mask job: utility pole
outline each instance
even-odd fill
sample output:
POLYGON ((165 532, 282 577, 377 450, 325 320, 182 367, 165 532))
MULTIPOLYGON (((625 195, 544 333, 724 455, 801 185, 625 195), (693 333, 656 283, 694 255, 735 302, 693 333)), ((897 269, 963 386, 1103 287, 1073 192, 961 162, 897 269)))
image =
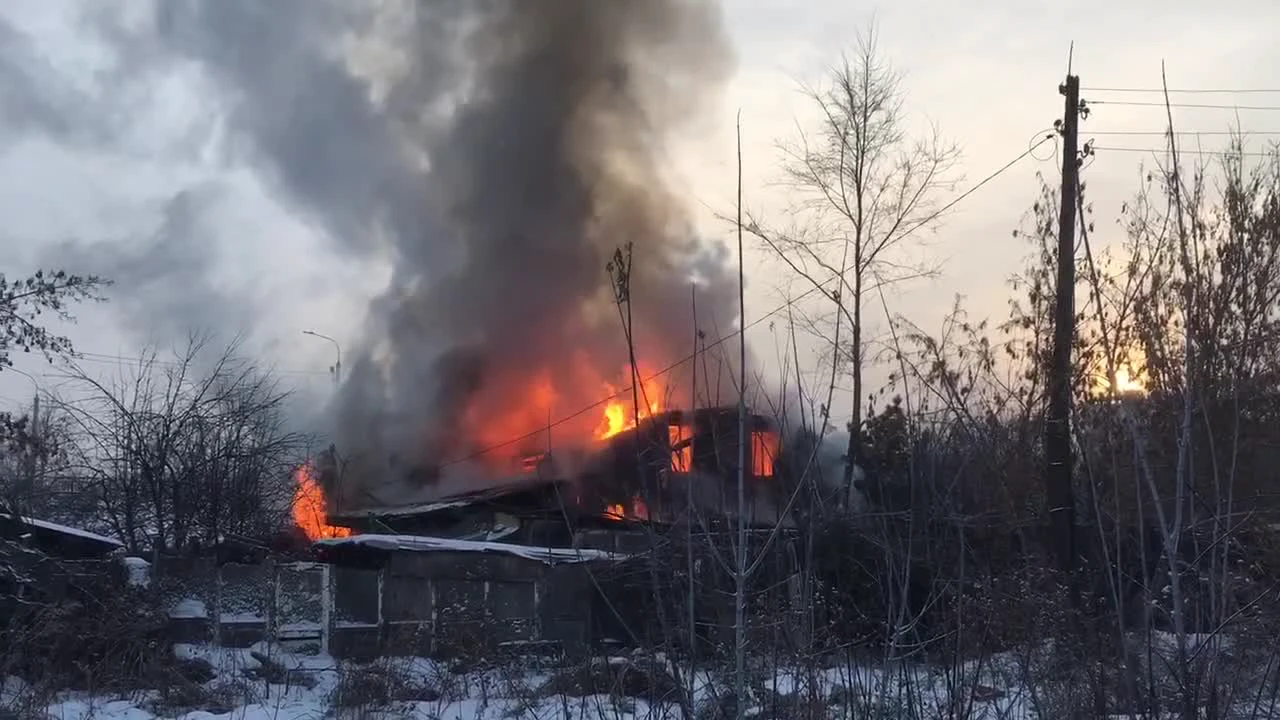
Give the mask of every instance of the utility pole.
POLYGON ((1057 259, 1057 278, 1052 357, 1048 383, 1050 393, 1045 428, 1044 448, 1046 464, 1046 490, 1049 507, 1053 549, 1061 571, 1070 575, 1076 568, 1076 553, 1074 532, 1075 518, 1071 440, 1072 375, 1072 349, 1074 337, 1075 239, 1076 212, 1079 187, 1078 123, 1080 114, 1079 77, 1069 74, 1059 90, 1065 97, 1064 115, 1060 126, 1063 142, 1060 217, 1057 259))
POLYGON ((746 697, 746 676, 745 655, 746 637, 747 543, 745 486, 748 467, 747 434, 746 381, 747 376, 745 335, 746 329, 742 209, 743 179, 741 130, 741 111, 739 110, 737 120, 737 230, 739 330, 739 378, 738 417, 737 520, 736 564, 735 571, 735 718, 741 720, 745 717, 746 697))

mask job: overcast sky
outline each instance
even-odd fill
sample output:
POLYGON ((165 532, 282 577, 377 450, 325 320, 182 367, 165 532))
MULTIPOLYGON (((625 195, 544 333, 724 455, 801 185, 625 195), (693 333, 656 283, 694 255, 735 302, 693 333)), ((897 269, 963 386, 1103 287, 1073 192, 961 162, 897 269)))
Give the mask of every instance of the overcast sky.
MULTIPOLYGON (((49 262, 105 268, 120 281, 107 305, 78 311, 80 322, 68 331, 89 362, 111 370, 105 355, 136 357, 147 341, 185 331, 141 309, 158 302, 174 309, 165 317, 193 319, 244 333, 253 348, 306 392, 323 393, 333 347, 299 332, 307 327, 349 341, 369 298, 386 281, 387 269, 337 256, 313 221, 293 211, 243 157, 219 116, 224 108, 198 63, 177 60, 145 43, 121 42, 103 28, 144 26, 152 4, 145 0, 3 0, 0 14, 0 271, 13 278, 49 262), (85 13, 113 16, 112 22, 86 22, 85 13)), ((673 159, 693 211, 708 237, 726 236, 713 214, 733 208, 733 114, 743 113, 747 205, 766 214, 781 212, 787 198, 769 183, 777 177, 776 140, 790 136, 807 111, 795 83, 816 80, 876 17, 884 56, 904 73, 912 123, 934 122, 964 151, 962 190, 1016 157, 1061 114, 1057 87, 1065 72, 1069 45, 1074 40, 1074 69, 1085 88, 1158 88, 1164 59, 1171 87, 1280 89, 1279 4, 1273 0, 1122 0, 1061 3, 1037 0, 846 2, 775 0, 726 0, 726 18, 737 53, 737 72, 716 116, 680 144, 673 159)), ((1008 279, 1026 257, 1027 247, 1010 236, 1037 193, 1036 172, 1056 179, 1055 159, 1026 159, 959 205, 934 238, 933 251, 945 260, 943 277, 902 290, 893 300, 898 310, 930 329, 960 292, 976 316, 1004 317, 1008 279)), ((1136 190, 1141 153, 1102 150, 1085 173, 1101 233, 1109 232, 1121 203, 1136 190)), ((1082 130, 1104 147, 1157 148, 1160 137, 1101 133, 1162 130, 1162 108, 1098 104, 1082 130)), ((779 304, 781 277, 758 253, 749 262, 749 320, 779 304)), ((1221 109, 1183 109, 1175 115, 1180 130, 1225 131, 1237 115, 1221 109)), ((1249 131, 1280 140, 1280 111, 1240 110, 1239 122, 1249 131)), ((1280 106, 1277 94, 1196 96, 1194 102, 1280 106)), ((30 393, 27 378, 0 372, 0 400, 6 403, 30 393)), ((47 383, 49 368, 36 358, 17 357, 17 366, 47 383)), ((774 355, 767 323, 748 335, 763 356, 774 355)), ((1089 100, 1159 100, 1158 96, 1084 91, 1089 100)))

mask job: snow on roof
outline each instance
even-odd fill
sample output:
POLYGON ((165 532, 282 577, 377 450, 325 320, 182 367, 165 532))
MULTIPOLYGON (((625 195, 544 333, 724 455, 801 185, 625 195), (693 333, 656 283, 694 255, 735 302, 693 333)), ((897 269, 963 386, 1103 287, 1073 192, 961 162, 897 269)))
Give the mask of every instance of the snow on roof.
POLYGON ((555 548, 515 545, 507 543, 478 541, 410 535, 392 535, 364 534, 345 538, 323 539, 316 542, 316 546, 335 547, 359 545, 384 550, 418 552, 444 551, 449 552, 486 552, 512 555, 552 565, 598 561, 620 561, 629 556, 593 549, 555 548))
POLYGON ((124 557, 122 561, 127 571, 127 580, 129 584, 134 587, 149 587, 151 578, 151 564, 144 559, 137 557, 124 557))
POLYGON ((115 539, 77 528, 27 517, 16 517, 8 513, 0 513, 0 518, 11 519, 28 526, 74 536, 118 547, 123 547, 123 543, 115 539))

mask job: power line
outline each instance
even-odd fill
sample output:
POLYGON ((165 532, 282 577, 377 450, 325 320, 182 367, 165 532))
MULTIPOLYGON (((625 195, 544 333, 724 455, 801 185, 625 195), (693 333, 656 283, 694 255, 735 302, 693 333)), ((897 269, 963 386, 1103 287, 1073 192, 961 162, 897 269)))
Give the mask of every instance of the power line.
MULTIPOLYGON (((1178 136, 1239 136, 1243 138, 1253 136, 1280 135, 1280 130, 1270 130, 1264 131, 1250 130, 1244 131, 1222 130, 1204 131, 1192 130, 1190 131, 1175 131, 1174 134, 1178 136)), ((1102 130, 1098 131, 1090 130, 1085 134, 1104 136, 1168 136, 1168 130, 1102 130)))
MULTIPOLYGON (((152 358, 134 357, 120 355, 83 351, 75 351, 72 359, 93 363, 105 364, 124 365, 154 366, 173 369, 178 369, 191 364, 177 360, 168 360, 157 357, 152 358)), ((277 374, 300 375, 329 375, 328 371, 293 369, 271 368, 271 372, 277 374)))
MULTIPOLYGON (((1179 147, 1177 153, 1182 154, 1200 156, 1212 156, 1216 157, 1224 155, 1246 157, 1272 158, 1278 154, 1268 152, 1223 150, 1219 151, 1197 150, 1189 150, 1179 147)), ((1099 151, 1149 153, 1155 154, 1167 152, 1169 148, 1147 148, 1102 146, 1094 145, 1092 150, 1099 151)))
MULTIPOLYGON (((552 429, 571 421, 632 391, 632 386, 627 386, 582 408, 527 433, 493 444, 464 456, 438 465, 440 469, 460 464, 522 441, 543 435, 552 429)), ((701 349, 682 358, 640 381, 642 386, 655 379, 668 374, 686 362, 695 361, 700 354, 723 344, 801 301, 837 279, 833 278, 826 283, 818 284, 790 299, 734 332, 722 336, 701 349)), ((1039 141, 928 216, 903 231, 899 237, 905 237, 940 217, 952 208, 1030 155, 1042 145, 1056 138, 1056 134, 1048 133, 1039 141)))
MULTIPOLYGON (((1167 89, 1168 94, 1280 94, 1280 89, 1252 88, 1230 89, 1208 88, 1193 88, 1189 89, 1167 89)), ((1167 91, 1162 88, 1124 88, 1102 87, 1088 87, 1081 90, 1085 92, 1143 93, 1150 94, 1161 94, 1167 91)))
MULTIPOLYGON (((1192 109, 1216 109, 1254 111, 1280 111, 1280 106, 1234 105, 1199 103, 1168 103, 1168 107, 1192 109)), ((1122 101, 1100 100, 1088 100, 1088 105, 1104 105, 1151 107, 1165 108, 1167 103, 1151 101, 1122 101)))

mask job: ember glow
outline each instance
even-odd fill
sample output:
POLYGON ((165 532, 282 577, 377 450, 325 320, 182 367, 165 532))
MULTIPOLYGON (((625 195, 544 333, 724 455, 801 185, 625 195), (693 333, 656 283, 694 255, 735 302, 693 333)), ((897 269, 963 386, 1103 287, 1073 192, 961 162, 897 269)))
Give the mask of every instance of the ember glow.
POLYGON ((668 428, 668 438, 672 453, 671 472, 690 472, 692 468, 692 441, 690 428, 680 424, 671 424, 668 428))
POLYGON ((295 470, 294 476, 296 487, 291 510, 294 522, 311 541, 349 536, 352 532, 347 528, 334 526, 327 524, 326 502, 323 491, 314 476, 314 471, 309 463, 304 463, 295 470))
POLYGON ((751 466, 756 477, 770 478, 774 476, 776 459, 778 455, 780 442, 777 434, 769 431, 756 431, 751 434, 751 466))
POLYGON ((634 496, 631 501, 629 506, 621 503, 612 504, 607 506, 603 515, 606 519, 618 521, 629 520, 645 521, 649 519, 649 514, 647 506, 639 496, 634 496))

